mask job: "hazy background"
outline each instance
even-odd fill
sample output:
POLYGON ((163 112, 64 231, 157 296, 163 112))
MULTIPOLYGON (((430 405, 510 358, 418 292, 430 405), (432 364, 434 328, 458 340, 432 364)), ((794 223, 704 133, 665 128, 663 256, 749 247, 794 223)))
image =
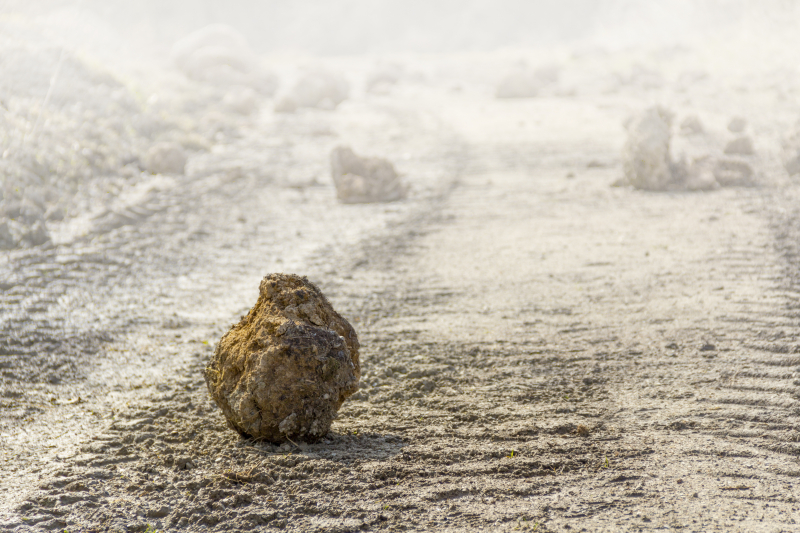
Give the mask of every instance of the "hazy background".
POLYGON ((2 13, 54 14, 63 24, 78 27, 75 10, 81 7, 85 9, 83 24, 94 22, 96 32, 104 29, 122 33, 131 41, 170 44, 186 33, 213 22, 227 23, 242 32, 258 53, 301 52, 320 55, 398 53, 406 52, 447 53, 462 51, 491 51, 506 47, 521 47, 563 44, 603 45, 613 49, 640 44, 673 44, 710 36, 767 37, 796 31, 800 22, 800 3, 790 0, 672 0, 668 1, 616 0, 441 0, 289 0, 275 1, 231 0, 225 2, 198 0, 125 1, 121 0, 45 1, 30 2, 7 0, 0 3, 2 13))

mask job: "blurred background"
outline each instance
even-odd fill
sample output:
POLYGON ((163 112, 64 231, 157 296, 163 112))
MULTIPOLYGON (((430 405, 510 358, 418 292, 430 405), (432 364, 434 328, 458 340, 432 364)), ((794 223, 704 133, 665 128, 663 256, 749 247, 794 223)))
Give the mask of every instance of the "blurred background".
MULTIPOLYGON (((800 45, 800 3, 788 0, 710 0, 700 1, 566 0, 559 2, 532 0, 358 0, 232 1, 2 0, 0 12, 0 248, 13 249, 69 240, 138 217, 115 203, 132 186, 158 175, 195 176, 236 169, 276 183, 327 183, 329 150, 338 142, 376 153, 414 155, 414 148, 379 136, 390 130, 397 141, 400 111, 395 110, 393 127, 376 128, 362 106, 394 105, 408 116, 425 108, 434 114, 459 91, 464 98, 456 115, 495 99, 514 100, 519 109, 501 108, 512 115, 537 98, 547 103, 606 99, 599 108, 616 110, 612 120, 621 135, 625 115, 658 103, 686 116, 726 125, 732 115, 748 114, 761 158, 746 163, 756 173, 773 176, 783 160, 792 173, 800 70, 796 56, 800 45), (764 112, 770 102, 780 102, 783 112, 764 112), (284 145, 292 134, 297 136, 293 155, 284 145), (328 112, 339 108, 339 124, 328 112)), ((721 152, 727 139, 708 130, 705 140, 721 152)), ((523 142, 520 131, 502 128, 510 142, 523 142)), ((426 171, 404 168, 412 180, 426 171)), ((429 126, 404 124, 418 134, 429 126)), ((416 190, 433 183, 426 176, 416 190)))
POLYGON ((50 16, 76 31, 98 24, 90 34, 101 34, 105 29, 135 42, 153 41, 160 44, 170 44, 188 32, 214 22, 231 25, 243 34, 255 50, 261 53, 297 51, 313 54, 448 53, 463 51, 490 51, 505 47, 541 46, 567 43, 604 46, 615 48, 640 44, 674 44, 715 35, 719 37, 747 36, 768 38, 778 32, 793 32, 800 20, 800 4, 791 0, 675 0, 671 1, 623 0, 566 0, 558 2, 539 0, 439 0, 434 2, 419 0, 316 0, 276 1, 231 0, 227 2, 178 0, 128 2, 120 0, 94 0, 74 1, 42 0, 34 3, 17 0, 6 0, 0 4, 3 14, 24 13, 33 16, 50 16), (82 25, 75 10, 86 10, 82 25))

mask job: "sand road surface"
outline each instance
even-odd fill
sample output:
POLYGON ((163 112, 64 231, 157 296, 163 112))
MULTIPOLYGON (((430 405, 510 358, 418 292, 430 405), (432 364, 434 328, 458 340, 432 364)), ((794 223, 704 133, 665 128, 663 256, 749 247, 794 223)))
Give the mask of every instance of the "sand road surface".
POLYGON ((281 117, 265 112, 224 154, 236 163, 260 153, 264 174, 214 172, 162 182, 148 200, 147 215, 58 244, 8 252, 0 260, 2 351, 2 457, 0 463, 0 530, 7 531, 657 531, 800 531, 800 314, 800 186, 723 189, 700 193, 653 193, 609 186, 619 177, 625 106, 615 97, 591 99, 555 96, 516 102, 493 100, 465 91, 435 89, 406 99, 375 97, 371 103, 281 117), (275 445, 239 439, 210 401, 201 372, 221 334, 254 303, 261 276, 280 270, 308 275, 358 331, 362 346, 362 389, 344 405, 327 439, 317 444, 275 445), (330 149, 345 140, 362 152, 391 157, 413 188, 409 200, 390 204, 338 205, 325 165, 330 149), (288 167, 296 174, 276 180, 288 167))

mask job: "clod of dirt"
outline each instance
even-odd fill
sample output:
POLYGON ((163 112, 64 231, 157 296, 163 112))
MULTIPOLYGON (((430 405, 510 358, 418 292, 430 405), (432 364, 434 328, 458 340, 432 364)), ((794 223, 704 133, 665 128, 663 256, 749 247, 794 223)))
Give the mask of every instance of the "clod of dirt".
POLYGON ((170 54, 173 64, 190 79, 218 86, 231 86, 242 85, 249 86, 268 96, 272 96, 277 88, 277 77, 261 66, 257 57, 249 47, 244 37, 231 27, 221 24, 213 24, 195 31, 176 42, 173 46, 170 54))
POLYGON ((702 123, 696 115, 692 115, 687 117, 681 122, 680 127, 680 134, 684 136, 698 135, 704 133, 704 127, 702 123))
POLYGON ((755 152, 751 138, 746 136, 742 136, 728 142, 724 150, 724 154, 735 155, 753 155, 755 152))
POLYGON ((730 132, 735 133, 740 133, 744 131, 747 126, 747 123, 745 119, 741 117, 733 117, 729 123, 727 127, 730 132))
POLYGON ((520 98, 529 98, 536 97, 541 89, 549 85, 557 83, 559 78, 559 71, 557 67, 546 67, 535 70, 532 70, 527 68, 519 69, 506 75, 500 82, 497 87, 495 95, 497 99, 520 98))
POLYGON ((628 139, 623 151, 623 166, 624 176, 622 184, 630 185, 636 188, 648 190, 665 190, 680 187, 673 174, 670 152, 671 128, 672 114, 662 107, 656 106, 648 109, 627 123, 628 139))
POLYGON ((247 315, 224 335, 204 373, 211 397, 222 410, 230 427, 244 436, 262 439, 276 443, 294 440, 316 441, 324 437, 344 400, 357 390, 360 376, 359 345, 356 333, 350 324, 334 310, 321 291, 304 277, 288 274, 269 274, 261 281, 257 302, 247 315))
POLYGON ((147 170, 154 174, 184 174, 187 158, 186 154, 180 145, 170 142, 163 142, 155 145, 149 149, 144 159, 144 163, 147 170))
POLYGON ((286 96, 277 102, 274 108, 276 112, 291 113, 300 108, 315 108, 333 110, 342 102, 348 98, 350 89, 349 84, 342 76, 331 72, 323 71, 314 71, 306 74, 299 79, 286 96))
POLYGON ((404 199, 407 195, 407 187, 402 183, 393 166, 390 162, 384 159, 359 157, 348 147, 336 147, 331 154, 331 166, 332 176, 336 187, 338 199, 343 203, 359 203, 386 202, 404 199))

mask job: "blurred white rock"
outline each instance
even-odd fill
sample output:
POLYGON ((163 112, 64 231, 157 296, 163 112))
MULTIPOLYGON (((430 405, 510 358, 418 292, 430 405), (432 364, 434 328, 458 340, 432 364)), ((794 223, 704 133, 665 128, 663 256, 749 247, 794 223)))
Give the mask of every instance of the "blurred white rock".
POLYGON ((653 106, 627 122, 628 139, 623 150, 623 184, 646 190, 665 190, 674 188, 678 185, 673 174, 670 150, 672 113, 659 106, 653 106))
POLYGON ((149 149, 144 159, 145 168, 152 174, 184 174, 187 159, 187 155, 183 149, 179 144, 172 142, 162 142, 156 144, 149 149))
POLYGON ((357 155, 348 147, 337 147, 331 153, 331 170, 334 183, 336 187, 338 199, 343 203, 364 203, 397 201, 406 198, 409 189, 400 179, 392 164, 386 159, 361 157, 357 155))
POLYGON ((729 123, 727 127, 728 130, 733 133, 741 133, 746 129, 747 123, 745 119, 741 117, 733 117, 729 123))
POLYGON ((742 187, 756 186, 754 170, 749 162, 740 158, 732 158, 720 158, 716 161, 713 172, 716 180, 723 187, 737 186, 742 187))
POLYGON ((291 113, 300 108, 315 108, 332 110, 349 97, 350 85, 345 78, 339 74, 324 70, 315 70, 307 73, 300 77, 288 93, 275 104, 275 111, 281 113, 291 113))
POLYGON ((265 95, 272 96, 277 88, 277 77, 262 66, 258 58, 248 45, 243 36, 231 27, 221 24, 213 24, 195 31, 179 40, 173 45, 170 55, 173 64, 188 77, 194 80, 217 86, 248 86, 265 95))
POLYGON ((224 108, 228 111, 243 115, 249 115, 257 111, 258 107, 257 94, 251 87, 234 87, 224 95, 222 103, 224 108))
POLYGON ((730 155, 754 155, 755 153, 752 139, 747 136, 742 136, 728 142, 725 147, 724 153, 730 155))
POLYGON ((695 115, 690 115, 683 120, 680 125, 680 134, 684 136, 688 136, 697 135, 704 133, 704 128, 702 123, 699 118, 695 115))

